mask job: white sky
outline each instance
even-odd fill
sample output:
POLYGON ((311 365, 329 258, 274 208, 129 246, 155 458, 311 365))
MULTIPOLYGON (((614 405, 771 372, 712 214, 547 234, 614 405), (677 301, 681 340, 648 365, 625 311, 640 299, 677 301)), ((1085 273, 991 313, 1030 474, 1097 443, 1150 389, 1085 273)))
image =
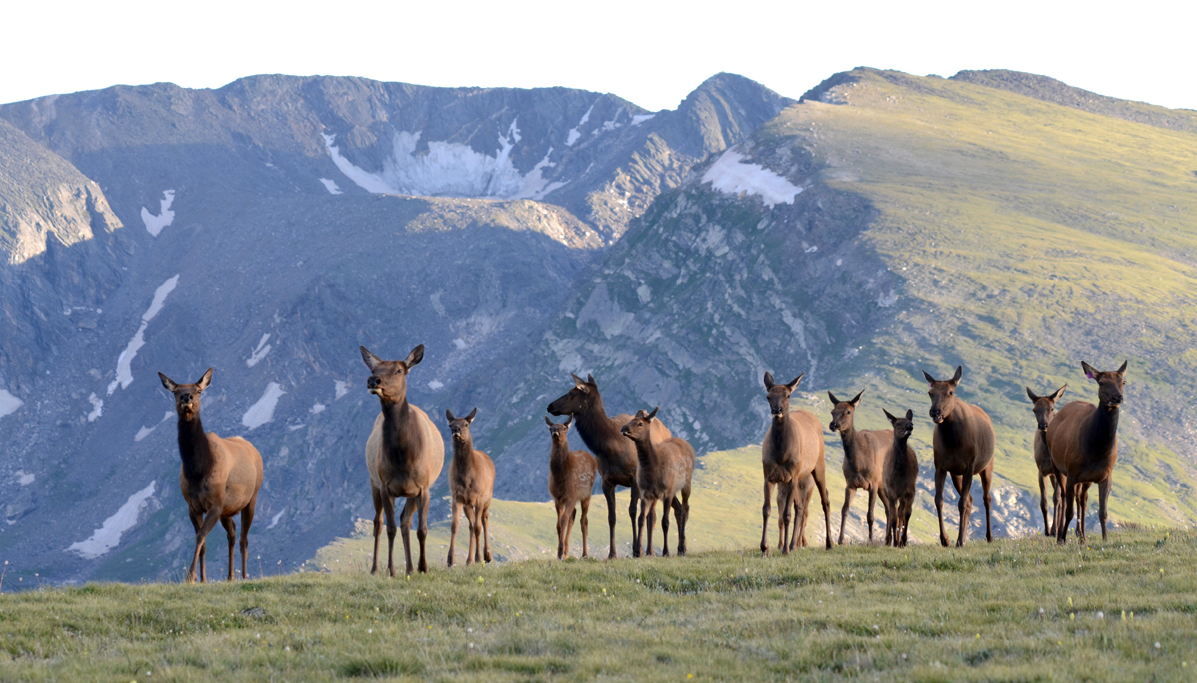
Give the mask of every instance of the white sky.
POLYGON ((347 75, 441 86, 567 86, 617 94, 651 110, 673 107, 702 80, 721 70, 742 74, 794 98, 829 75, 861 65, 948 76, 962 69, 1006 68, 1044 74, 1099 93, 1172 107, 1197 108, 1193 29, 1197 3, 1145 1, 1115 5, 1098 2, 909 2, 793 1, 656 2, 652 0, 466 2, 446 0, 346 0, 320 3, 239 1, 171 2, 13 0, 6 3, 0 51, 0 103, 106 86, 170 81, 186 87, 218 87, 243 76, 264 73, 347 75))

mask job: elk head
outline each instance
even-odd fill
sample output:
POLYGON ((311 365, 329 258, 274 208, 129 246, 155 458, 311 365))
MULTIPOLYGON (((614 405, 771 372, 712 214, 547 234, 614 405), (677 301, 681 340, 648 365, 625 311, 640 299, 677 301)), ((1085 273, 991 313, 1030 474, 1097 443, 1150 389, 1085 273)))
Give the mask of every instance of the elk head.
POLYGON ((209 368, 199 381, 193 384, 178 384, 160 372, 158 374, 164 387, 174 395, 177 414, 183 419, 191 419, 198 415, 200 408, 200 397, 203 391, 209 386, 214 369, 209 368))
POLYGON ((477 414, 476 406, 468 415, 462 418, 455 417, 451 410, 446 409, 446 416, 454 443, 467 444, 472 442, 472 438, 470 432, 470 427, 477 414))
POLYGON ((421 362, 424 354, 424 345, 422 344, 414 348, 404 361, 384 361, 373 354, 363 346, 359 346, 363 360, 372 373, 367 381, 367 387, 370 393, 377 395, 383 402, 396 403, 406 400, 407 376, 412 367, 421 362))
POLYGON ((779 384, 774 382, 774 378, 770 372, 766 372, 763 378, 772 417, 776 421, 785 420, 790 410, 790 397, 804 376, 805 372, 787 384, 779 384))
POLYGON ((653 409, 650 413, 646 413, 643 409, 639 410, 633 418, 621 428, 621 433, 634 441, 644 441, 649 439, 649 433, 651 425, 659 409, 659 406, 653 409))
POLYGON ((891 424, 894 430, 895 437, 898 439, 908 439, 911 435, 913 431, 913 410, 908 409, 904 417, 895 417, 883 409, 884 414, 891 424))
POLYGON ((1128 362, 1124 362, 1118 370, 1102 372, 1098 371, 1086 362, 1082 361, 1081 365, 1087 377, 1097 382, 1099 386, 1099 405, 1111 411, 1118 409, 1123 400, 1123 392, 1125 385, 1125 374, 1128 362))
POLYGON ((854 412, 861 399, 863 394, 863 389, 857 396, 849 401, 843 402, 838 399, 829 390, 828 395, 833 407, 832 414, 832 419, 829 425, 830 431, 847 431, 853 429, 853 424, 854 412))
POLYGON ((940 424, 950 417, 957 404, 957 400, 955 396, 955 391, 962 376, 962 366, 958 366, 952 380, 937 380, 924 370, 923 373, 930 388, 928 392, 932 402, 929 414, 933 422, 940 424))
POLYGON ((549 404, 546 411, 555 416, 574 415, 584 412, 590 407, 598 394, 597 384, 589 373, 585 381, 573 373, 570 374, 576 386, 567 393, 549 404))
POLYGON ((552 440, 554 444, 563 444, 568 446, 568 430, 573 421, 573 417, 571 414, 568 419, 563 423, 558 424, 553 422, 546 416, 544 419, 549 428, 552 440))
POLYGON ((1033 404, 1033 412, 1036 418, 1038 430, 1045 433, 1047 429, 1055 410, 1055 404, 1065 392, 1067 385, 1066 383, 1052 394, 1045 396, 1038 396, 1027 386, 1026 391, 1029 398, 1033 404))

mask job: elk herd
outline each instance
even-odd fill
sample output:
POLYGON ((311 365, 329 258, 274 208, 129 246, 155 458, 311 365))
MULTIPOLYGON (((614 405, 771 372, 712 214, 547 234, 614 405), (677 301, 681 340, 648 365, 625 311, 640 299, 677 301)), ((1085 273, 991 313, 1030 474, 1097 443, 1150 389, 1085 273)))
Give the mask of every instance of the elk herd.
MULTIPOLYGON (((696 450, 685 440, 674 436, 658 417, 658 408, 608 416, 594 376, 571 375, 574 387, 546 407, 550 415, 567 418, 559 424, 544 416, 549 432, 549 492, 556 506, 557 558, 570 556, 569 538, 575 521, 580 521, 583 557, 588 557, 588 512, 597 474, 606 503, 609 531, 608 559, 616 557, 616 487, 629 487, 633 557, 651 556, 659 502, 662 556, 669 555, 670 512, 676 524, 676 554, 685 555, 696 450), (568 433, 574 427, 590 452, 570 449, 568 433)), ((377 573, 382 522, 385 515, 388 543, 387 572, 394 576, 394 541, 401 529, 406 573, 427 572, 426 542, 431 491, 443 468, 446 445, 433 419, 407 399, 407 376, 425 355, 421 344, 401 360, 384 361, 362 346, 359 351, 370 372, 365 388, 380 399, 380 411, 366 442, 365 454, 373 505, 373 573, 377 573), (410 537, 412 517, 418 512, 418 561, 413 565, 410 537), (406 498, 396 524, 395 498, 406 498)), ((1102 538, 1107 536, 1107 504, 1117 451, 1117 429, 1127 363, 1115 371, 1101 372, 1082 362, 1083 373, 1098 384, 1098 404, 1075 401, 1055 410, 1068 385, 1042 397, 1027 389, 1036 423, 1033 439, 1045 533, 1063 544, 1075 514, 1080 542, 1085 543, 1084 515, 1089 485, 1097 484, 1102 538), (1053 511, 1049 520, 1045 484, 1049 479, 1053 490, 1053 511)), ((219 521, 228 533, 230 581, 234 578, 235 515, 241 516, 241 574, 245 578, 248 535, 264 473, 261 455, 247 440, 203 432, 199 399, 213 377, 210 368, 196 384, 178 384, 159 372, 163 386, 175 396, 181 461, 180 485, 196 535, 192 563, 185 579, 205 581, 205 538, 219 521)), ((766 371, 763 380, 771 420, 762 440, 763 493, 761 551, 768 555, 769 516, 775 496, 777 508, 777 550, 784 554, 806 545, 807 514, 816 488, 822 506, 825 548, 833 547, 822 422, 810 411, 791 408, 791 397, 804 375, 782 384, 766 371)), ((915 427, 911 408, 898 417, 883 409, 891 430, 857 430, 855 420, 864 391, 845 401, 828 392, 832 408, 828 428, 842 438, 845 487, 838 537, 842 546, 853 493, 862 488, 868 495, 866 520, 869 541, 874 540, 874 504, 880 500, 886 517, 885 545, 906 546, 919 473, 918 459, 909 441, 915 427)), ((949 477, 957 494, 959 518, 956 546, 965 545, 972 506, 972 480, 980 477, 987 541, 992 541, 991 504, 995 440, 993 424, 984 410, 956 396, 964 368, 958 366, 951 380, 937 380, 924 370, 929 389, 935 500, 941 546, 950 545, 943 517, 944 483, 949 477)), ((470 428, 478 414, 476 408, 463 418, 445 410, 453 447, 448 482, 452 515, 446 565, 454 566, 456 537, 462 512, 468 524, 466 563, 490 562, 489 513, 496 473, 493 460, 475 447, 470 428)))

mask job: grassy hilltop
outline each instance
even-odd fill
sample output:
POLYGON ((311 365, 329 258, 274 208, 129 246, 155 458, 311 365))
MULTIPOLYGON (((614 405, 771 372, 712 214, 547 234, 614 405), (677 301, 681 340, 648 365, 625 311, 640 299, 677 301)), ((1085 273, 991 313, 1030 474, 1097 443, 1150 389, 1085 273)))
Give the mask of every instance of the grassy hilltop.
POLYGON ((536 560, 387 579, 361 574, 302 573, 237 583, 201 586, 99 584, 0 596, 0 680, 336 680, 348 678, 403 680, 527 680, 616 678, 626 680, 854 680, 870 674, 888 680, 1188 681, 1197 662, 1197 576, 1197 536, 1188 531, 1119 531, 1106 543, 1060 548, 1047 539, 1005 540, 950 550, 920 545, 901 550, 862 546, 800 551, 796 556, 761 558, 756 550, 705 551, 687 557, 607 562, 536 560))

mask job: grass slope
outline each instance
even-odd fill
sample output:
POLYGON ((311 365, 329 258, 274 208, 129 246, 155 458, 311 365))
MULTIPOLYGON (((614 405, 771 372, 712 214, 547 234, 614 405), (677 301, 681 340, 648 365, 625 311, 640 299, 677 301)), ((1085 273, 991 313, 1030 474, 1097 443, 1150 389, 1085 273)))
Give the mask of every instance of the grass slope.
POLYGON ((800 551, 796 556, 763 558, 754 550, 707 551, 686 557, 606 562, 540 560, 467 568, 393 580, 365 575, 303 573, 238 583, 201 586, 100 584, 0 595, 0 678, 7 680, 334 680, 365 677, 398 680, 524 680, 616 678, 634 680, 855 680, 870 674, 889 680, 937 681, 980 680, 1190 680, 1197 661, 1197 576, 1197 537, 1190 531, 1120 531, 1108 542, 1062 548, 1045 539, 1003 540, 956 550, 916 546, 901 550, 862 546, 800 551))

